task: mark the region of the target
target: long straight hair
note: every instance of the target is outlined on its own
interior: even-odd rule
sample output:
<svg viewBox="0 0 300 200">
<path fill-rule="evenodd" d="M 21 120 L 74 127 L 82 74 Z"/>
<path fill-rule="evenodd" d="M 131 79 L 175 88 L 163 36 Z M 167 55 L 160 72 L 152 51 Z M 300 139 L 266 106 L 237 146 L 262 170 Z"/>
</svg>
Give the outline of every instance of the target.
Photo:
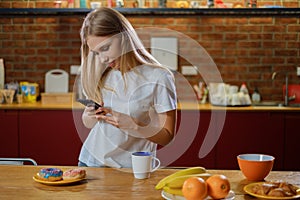
<svg viewBox="0 0 300 200">
<path fill-rule="evenodd" d="M 103 104 L 102 95 L 103 83 L 107 74 L 108 74 L 111 69 L 109 66 L 107 69 L 99 63 L 98 64 L 94 54 L 90 52 L 90 50 L 87 44 L 87 36 L 120 36 L 121 42 L 120 71 L 123 76 L 128 71 L 139 65 L 143 64 L 158 67 L 163 67 L 144 47 L 137 34 L 128 20 L 120 13 L 110 8 L 102 7 L 89 13 L 83 23 L 80 34 L 82 43 L 81 48 L 81 68 L 82 66 L 81 74 L 81 78 L 84 94 L 89 98 L 97 102 Z"/>
</svg>

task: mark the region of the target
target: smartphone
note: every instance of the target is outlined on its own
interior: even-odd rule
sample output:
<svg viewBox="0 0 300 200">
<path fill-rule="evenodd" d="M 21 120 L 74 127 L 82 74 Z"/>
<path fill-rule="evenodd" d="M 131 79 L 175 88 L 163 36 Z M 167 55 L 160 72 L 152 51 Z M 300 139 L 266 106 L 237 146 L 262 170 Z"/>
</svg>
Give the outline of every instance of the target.
<svg viewBox="0 0 300 200">
<path fill-rule="evenodd" d="M 86 106 L 93 106 L 96 111 L 99 107 L 100 107 L 102 106 L 97 103 L 89 99 L 77 99 L 77 101 Z"/>
</svg>

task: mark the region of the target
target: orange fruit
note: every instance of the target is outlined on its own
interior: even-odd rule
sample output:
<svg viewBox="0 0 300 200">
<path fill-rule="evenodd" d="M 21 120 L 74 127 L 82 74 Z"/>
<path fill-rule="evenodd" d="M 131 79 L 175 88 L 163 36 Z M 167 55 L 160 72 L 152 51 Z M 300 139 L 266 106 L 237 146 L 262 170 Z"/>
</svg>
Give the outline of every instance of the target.
<svg viewBox="0 0 300 200">
<path fill-rule="evenodd" d="M 230 190 L 230 183 L 228 179 L 225 175 L 224 175 L 217 174 L 213 175 L 206 180 L 207 185 L 208 193 L 209 196 L 214 199 L 218 199 L 225 198 L 228 194 Z"/>
<path fill-rule="evenodd" d="M 182 187 L 182 191 L 183 195 L 186 199 L 187 200 L 201 200 L 207 197 L 207 184 L 204 179 L 203 179 L 199 177 L 190 177 L 184 181 L 184 183 Z"/>
</svg>

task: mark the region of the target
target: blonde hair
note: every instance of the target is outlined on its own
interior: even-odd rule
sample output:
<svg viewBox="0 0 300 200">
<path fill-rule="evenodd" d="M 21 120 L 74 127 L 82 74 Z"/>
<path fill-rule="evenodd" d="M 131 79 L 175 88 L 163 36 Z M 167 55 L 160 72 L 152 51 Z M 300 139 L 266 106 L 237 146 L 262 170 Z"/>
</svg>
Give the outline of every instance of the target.
<svg viewBox="0 0 300 200">
<path fill-rule="evenodd" d="M 103 68 L 96 66 L 94 55 L 93 53 L 90 62 L 89 60 L 90 50 L 87 44 L 87 36 L 109 36 L 120 35 L 121 41 L 121 47 L 120 70 L 123 76 L 128 71 L 139 65 L 144 64 L 158 67 L 162 67 L 160 63 L 146 50 L 129 21 L 120 13 L 110 8 L 102 7 L 89 13 L 83 23 L 80 34 L 81 38 L 81 54 L 82 60 L 81 79 L 84 93 L 88 98 L 103 104 L 101 92 L 103 87 L 103 81 L 111 68 L 109 68 L 103 72 Z"/>
</svg>

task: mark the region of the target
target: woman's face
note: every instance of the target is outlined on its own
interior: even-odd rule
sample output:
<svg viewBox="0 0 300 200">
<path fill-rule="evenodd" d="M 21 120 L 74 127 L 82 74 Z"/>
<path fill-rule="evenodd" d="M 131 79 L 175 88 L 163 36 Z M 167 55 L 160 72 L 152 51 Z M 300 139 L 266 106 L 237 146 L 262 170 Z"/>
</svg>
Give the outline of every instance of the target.
<svg viewBox="0 0 300 200">
<path fill-rule="evenodd" d="M 109 67 L 114 68 L 119 68 L 119 59 L 121 55 L 121 45 L 120 38 L 116 36 L 88 36 L 87 40 L 87 44 L 89 47 L 90 51 L 94 53 L 95 56 L 99 58 L 101 63 L 104 64 Z"/>
</svg>

